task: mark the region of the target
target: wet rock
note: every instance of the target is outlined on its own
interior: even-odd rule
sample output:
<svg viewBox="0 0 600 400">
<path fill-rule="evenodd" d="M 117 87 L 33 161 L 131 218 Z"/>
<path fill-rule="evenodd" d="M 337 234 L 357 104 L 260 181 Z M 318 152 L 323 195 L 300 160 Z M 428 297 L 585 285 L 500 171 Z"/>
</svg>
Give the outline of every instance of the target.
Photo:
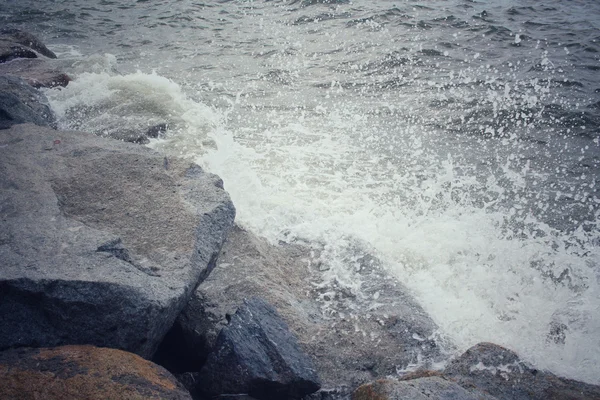
<svg viewBox="0 0 600 400">
<path fill-rule="evenodd" d="M 558 377 L 549 372 L 537 370 L 521 360 L 516 353 L 497 345 L 490 343 L 481 343 L 472 347 L 457 359 L 450 363 L 443 374 L 465 388 L 476 388 L 502 400 L 594 399 L 600 399 L 600 386 L 591 385 L 585 383 Z"/>
<path fill-rule="evenodd" d="M 0 129 L 6 129 L 15 124 L 30 123 L 43 126 L 55 126 L 55 119 L 54 115 L 47 104 L 47 100 L 44 95 L 32 87 L 24 80 L 16 77 L 6 76 L 0 76 Z"/>
<path fill-rule="evenodd" d="M 4 63 L 11 60 L 15 59 L 24 58 L 37 58 L 37 53 L 34 51 L 24 46 L 20 45 L 14 43 L 0 38 L 0 63 Z"/>
<path fill-rule="evenodd" d="M 71 62 L 60 60 L 24 59 L 17 59 L 0 65 L 0 75 L 7 75 L 19 77 L 23 79 L 30 85 L 36 88 L 40 88 L 65 87 L 72 79 L 63 71 L 71 66 Z"/>
<path fill-rule="evenodd" d="M 0 30 L 0 40 L 8 42 L 21 45 L 33 50 L 42 55 L 49 58 L 56 59 L 57 57 L 52 51 L 48 49 L 44 43 L 38 38 L 34 35 L 17 29 L 5 28 Z"/>
<path fill-rule="evenodd" d="M 261 299 L 254 298 L 246 301 L 231 318 L 230 324 L 223 328 L 217 339 L 215 346 L 199 376 L 202 390 L 211 395 L 234 394 L 247 394 L 258 399 L 298 399 L 319 389 L 320 382 L 309 357 L 302 352 L 295 338 L 289 331 L 287 326 L 280 318 L 274 308 Z"/>
<path fill-rule="evenodd" d="M 52 346 L 67 344 L 91 344 L 122 349 L 147 357 L 151 356 L 196 287 L 213 270 L 220 249 L 234 218 L 235 210 L 219 178 L 202 170 L 199 166 L 176 159 L 168 159 L 144 147 L 103 139 L 91 134 L 57 131 L 32 125 L 18 125 L 2 132 L 0 139 L 0 256 L 3 266 L 0 271 L 0 348 Z"/>
<path fill-rule="evenodd" d="M 168 123 L 162 123 L 149 127 L 147 130 L 145 135 L 149 138 L 157 138 L 167 132 L 168 127 Z"/>
<path fill-rule="evenodd" d="M 313 358 L 324 388 L 318 396 L 323 399 L 346 398 L 360 385 L 398 372 L 423 360 L 435 360 L 441 355 L 433 336 L 436 326 L 426 314 L 407 293 L 403 286 L 384 273 L 375 259 L 364 255 L 355 258 L 356 281 L 362 280 L 361 293 L 355 293 L 333 282 L 325 283 L 323 275 L 329 273 L 327 264 L 321 261 L 317 250 L 303 244 L 289 244 L 273 245 L 236 226 L 230 233 L 219 258 L 219 265 L 194 293 L 163 345 L 163 354 L 171 361 L 164 364 L 178 371 L 198 371 L 214 345 L 221 328 L 227 324 L 226 315 L 233 314 L 244 298 L 262 297 L 275 307 L 290 329 L 299 339 L 300 347 Z"/>
<path fill-rule="evenodd" d="M 149 138 L 157 138 L 162 134 L 166 132 L 168 127 L 166 123 L 161 123 L 144 128 L 145 122 L 140 117 L 131 117 L 130 120 L 139 119 L 138 124 L 128 127 L 124 127 L 121 121 L 116 120 L 111 122 L 107 122 L 102 125 L 102 129 L 96 131 L 95 133 L 99 136 L 130 143 L 143 144 L 147 144 L 150 142 Z"/>
<path fill-rule="evenodd" d="M 455 383 L 438 377 L 427 377 L 418 379 L 402 381 L 386 380 L 381 380 L 361 386 L 352 394 L 352 400 L 397 400 L 401 399 L 422 400 L 428 400 L 432 399 L 441 400 L 494 400 L 495 398 L 484 393 L 468 391 Z"/>
<path fill-rule="evenodd" d="M 136 355 L 119 350 L 89 346 L 66 346 L 62 347 L 33 349 L 25 348 L 8 350 L 0 353 L 0 399 L 38 399 L 51 400 L 74 399 L 110 399 L 114 400 L 157 399 L 187 400 L 192 398 L 178 381 L 165 369 Z"/>
</svg>

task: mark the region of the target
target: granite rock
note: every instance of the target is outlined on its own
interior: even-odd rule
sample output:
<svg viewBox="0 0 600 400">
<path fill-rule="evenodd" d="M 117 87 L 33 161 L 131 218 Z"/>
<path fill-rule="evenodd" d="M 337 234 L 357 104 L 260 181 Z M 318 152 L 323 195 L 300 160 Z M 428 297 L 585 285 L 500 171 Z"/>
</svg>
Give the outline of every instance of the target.
<svg viewBox="0 0 600 400">
<path fill-rule="evenodd" d="M 66 344 L 91 344 L 126 350 L 150 358 L 197 286 L 214 268 L 220 249 L 234 218 L 235 210 L 218 177 L 205 172 L 198 166 L 181 160 L 168 158 L 144 147 L 101 138 L 91 134 L 57 131 L 32 125 L 16 125 L 0 134 L 0 280 L 0 348 L 54 346 Z"/>
</svg>

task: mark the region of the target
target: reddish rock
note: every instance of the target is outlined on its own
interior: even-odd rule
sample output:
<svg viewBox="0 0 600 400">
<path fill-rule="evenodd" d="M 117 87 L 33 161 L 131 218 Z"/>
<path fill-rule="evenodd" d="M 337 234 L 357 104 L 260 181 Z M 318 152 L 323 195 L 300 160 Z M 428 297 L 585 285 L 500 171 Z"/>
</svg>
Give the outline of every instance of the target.
<svg viewBox="0 0 600 400">
<path fill-rule="evenodd" d="M 191 399 L 190 395 L 174 377 L 163 368 L 134 354 L 119 350 L 86 345 L 36 349 L 28 348 L 12 349 L 0 353 L 0 398 L 16 400 L 35 399 L 53 400 L 72 399 L 109 399 L 114 400 L 125 399 L 129 400 L 140 399 Z"/>
</svg>

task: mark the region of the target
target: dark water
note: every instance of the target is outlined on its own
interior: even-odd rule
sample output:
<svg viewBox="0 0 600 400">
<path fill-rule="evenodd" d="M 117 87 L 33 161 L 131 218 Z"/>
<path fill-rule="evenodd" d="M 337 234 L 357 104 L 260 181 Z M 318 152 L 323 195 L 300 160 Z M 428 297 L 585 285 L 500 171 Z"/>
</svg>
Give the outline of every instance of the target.
<svg viewBox="0 0 600 400">
<path fill-rule="evenodd" d="M 540 367 L 597 384 L 600 373 L 600 238 L 598 234 L 600 154 L 600 3 L 596 1 L 317 1 L 75 1 L 1 1 L 0 24 L 33 31 L 64 57 L 78 61 L 76 83 L 63 91 L 48 94 L 65 127 L 101 131 L 112 122 L 134 129 L 149 121 L 170 123 L 170 137 L 152 145 L 196 160 L 221 175 L 237 206 L 239 223 L 274 241 L 301 238 L 325 244 L 324 262 L 330 265 L 331 280 L 359 294 L 361 283 L 351 269 L 357 248 L 378 256 L 411 290 L 448 336 L 462 349 L 484 339 L 509 346 Z"/>
</svg>

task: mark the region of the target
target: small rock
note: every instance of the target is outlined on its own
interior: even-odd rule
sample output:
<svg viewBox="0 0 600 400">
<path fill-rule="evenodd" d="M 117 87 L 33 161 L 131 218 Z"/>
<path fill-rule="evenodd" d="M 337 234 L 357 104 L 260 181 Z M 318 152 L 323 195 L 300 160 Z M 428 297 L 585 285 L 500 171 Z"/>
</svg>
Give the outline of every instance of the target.
<svg viewBox="0 0 600 400">
<path fill-rule="evenodd" d="M 72 79 L 63 70 L 69 68 L 72 63 L 65 60 L 31 59 L 16 59 L 6 63 L 0 64 L 0 75 L 8 75 L 23 78 L 30 85 L 36 88 L 40 88 L 65 87 Z"/>
<path fill-rule="evenodd" d="M 551 373 L 538 370 L 521 361 L 517 354 L 503 347 L 490 343 L 479 343 L 469 349 L 457 359 L 451 362 L 443 372 L 444 376 L 450 378 L 464 388 L 475 388 L 490 394 L 501 400 L 536 400 L 559 399 L 600 399 L 600 386 L 593 385 L 558 377 Z"/>
<path fill-rule="evenodd" d="M 149 127 L 147 130 L 145 135 L 149 138 L 158 138 L 158 137 L 166 132 L 168 128 L 168 124 L 166 123 L 162 123 Z"/>
<path fill-rule="evenodd" d="M 118 350 L 85 345 L 35 349 L 27 348 L 14 349 L 0 352 L 0 398 L 17 400 L 34 399 L 54 400 L 73 399 L 108 399 L 115 400 L 154 399 L 191 400 L 191 397 L 179 382 L 165 369 L 136 355 Z"/>
<path fill-rule="evenodd" d="M 55 116 L 47 104 L 47 99 L 42 93 L 32 87 L 24 80 L 20 78 L 9 76 L 0 76 L 0 129 L 6 129 L 16 124 L 29 123 L 33 123 L 37 125 L 55 127 Z"/>
<path fill-rule="evenodd" d="M 210 355 L 200 374 L 201 389 L 211 395 L 247 394 L 258 399 L 268 400 L 273 399 L 297 399 L 314 392 L 320 388 L 320 382 L 310 359 L 301 350 L 295 338 L 289 331 L 287 326 L 277 314 L 274 308 L 260 299 L 254 298 L 245 302 L 232 317 L 228 326 L 224 327 L 218 337 L 214 351 Z"/>
<path fill-rule="evenodd" d="M 352 400 L 399 400 L 403 399 L 418 400 L 493 400 L 496 398 L 480 392 L 470 392 L 455 383 L 443 379 L 438 377 L 429 377 L 403 381 L 381 380 L 361 386 L 352 394 Z"/>
<path fill-rule="evenodd" d="M 28 48 L 0 38 L 0 63 L 4 63 L 14 59 L 25 58 L 37 58 L 37 53 L 34 51 Z"/>
<path fill-rule="evenodd" d="M 22 45 L 36 51 L 44 56 L 50 58 L 55 59 L 58 57 L 52 51 L 48 49 L 44 43 L 38 38 L 34 35 L 17 29 L 8 28 L 0 29 L 0 39 Z"/>
</svg>

